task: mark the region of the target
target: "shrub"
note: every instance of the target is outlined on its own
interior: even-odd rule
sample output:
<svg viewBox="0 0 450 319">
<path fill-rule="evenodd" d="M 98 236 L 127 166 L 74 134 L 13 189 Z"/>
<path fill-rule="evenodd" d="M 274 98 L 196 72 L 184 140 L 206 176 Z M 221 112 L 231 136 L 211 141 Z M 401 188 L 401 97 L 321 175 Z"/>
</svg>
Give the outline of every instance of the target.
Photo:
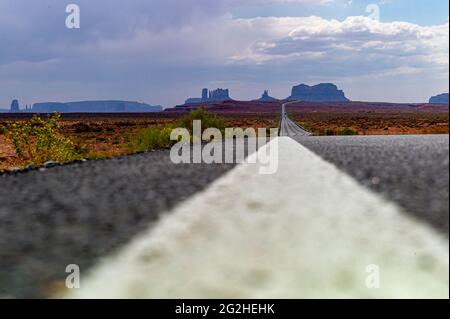
<svg viewBox="0 0 450 319">
<path fill-rule="evenodd" d="M 349 128 L 346 128 L 342 129 L 339 133 L 339 135 L 357 135 L 357 132 Z"/>
<path fill-rule="evenodd" d="M 143 151 L 161 148 L 166 148 L 170 147 L 176 143 L 176 141 L 170 141 L 170 135 L 174 128 L 186 128 L 190 133 L 192 137 L 193 133 L 193 120 L 201 120 L 202 130 L 209 128 L 218 128 L 224 135 L 225 127 L 225 122 L 220 118 L 213 114 L 207 112 L 203 106 L 196 110 L 192 110 L 188 115 L 184 116 L 174 125 L 158 126 L 150 126 L 141 130 L 136 134 L 132 136 L 129 145 L 132 150 Z"/>
<path fill-rule="evenodd" d="M 140 130 L 137 134 L 132 137 L 130 145 L 132 149 L 140 151 L 144 151 L 159 148 L 166 148 L 172 146 L 174 142 L 170 140 L 170 135 L 173 127 L 167 126 L 151 126 L 144 129 Z"/>
<path fill-rule="evenodd" d="M 29 122 L 18 122 L 10 124 L 6 127 L 6 133 L 13 145 L 17 155 L 35 165 L 39 165 L 49 161 L 55 161 L 64 162 L 81 159 L 81 155 L 72 141 L 68 138 L 63 137 L 58 134 L 60 114 L 56 113 L 48 120 L 44 120 L 36 115 Z"/>
<path fill-rule="evenodd" d="M 201 120 L 202 130 L 209 128 L 215 128 L 219 129 L 224 134 L 225 127 L 225 123 L 223 119 L 213 114 L 206 112 L 204 106 L 202 106 L 196 110 L 192 110 L 189 114 L 181 118 L 177 123 L 176 127 L 184 128 L 188 129 L 191 134 L 193 134 L 193 120 Z"/>
</svg>

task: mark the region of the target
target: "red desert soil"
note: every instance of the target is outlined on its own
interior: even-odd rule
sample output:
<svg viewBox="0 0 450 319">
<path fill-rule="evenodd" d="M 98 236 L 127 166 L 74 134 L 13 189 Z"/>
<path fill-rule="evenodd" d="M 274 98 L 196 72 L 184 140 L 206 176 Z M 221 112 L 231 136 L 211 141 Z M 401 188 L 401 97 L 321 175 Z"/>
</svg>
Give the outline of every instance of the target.
<svg viewBox="0 0 450 319">
<path fill-rule="evenodd" d="M 413 104 L 373 103 L 356 102 L 338 103 L 320 103 L 296 102 L 286 106 L 287 111 L 292 119 L 298 122 L 316 135 L 338 135 L 344 130 L 349 130 L 359 135 L 384 135 L 407 134 L 449 134 L 449 105 Z M 234 120 L 235 124 L 240 124 L 246 119 L 267 119 L 275 116 L 278 122 L 281 102 L 262 103 L 254 102 L 224 102 L 207 106 L 208 110 Z"/>
<path fill-rule="evenodd" d="M 449 109 L 447 105 L 412 104 L 368 103 L 357 102 L 345 103 L 313 103 L 300 102 L 287 105 L 287 110 L 292 118 L 317 135 L 335 135 L 346 129 L 361 135 L 412 134 L 448 134 Z M 129 138 L 141 129 L 148 126 L 170 124 L 175 123 L 177 119 L 188 112 L 189 108 L 178 107 L 160 113 L 94 114 L 63 114 L 60 134 L 70 137 L 78 145 L 87 149 L 87 157 L 93 158 L 100 157 L 108 157 L 132 152 L 129 146 Z M 241 127 L 266 128 L 277 127 L 280 116 L 281 102 L 271 102 L 267 103 L 257 102 L 228 101 L 205 105 L 207 111 L 212 112 L 224 118 L 228 127 Z M 22 113 L 20 114 L 0 114 L 0 171 L 25 166 L 26 162 L 17 157 L 11 144 L 7 139 L 1 127 L 10 122 L 27 121 L 31 118 L 31 114 Z"/>
</svg>

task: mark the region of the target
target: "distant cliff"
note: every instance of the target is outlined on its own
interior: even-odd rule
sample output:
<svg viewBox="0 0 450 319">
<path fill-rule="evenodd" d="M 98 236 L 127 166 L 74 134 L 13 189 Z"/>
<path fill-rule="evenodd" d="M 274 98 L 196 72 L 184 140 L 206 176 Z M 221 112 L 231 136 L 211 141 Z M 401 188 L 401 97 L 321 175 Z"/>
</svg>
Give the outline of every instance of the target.
<svg viewBox="0 0 450 319">
<path fill-rule="evenodd" d="M 37 103 L 33 105 L 32 112 L 41 113 L 51 113 L 55 112 L 66 113 L 99 113 L 140 112 L 157 112 L 162 111 L 162 106 L 153 106 L 143 103 L 124 101 L 81 101 L 77 102 L 61 103 L 55 102 Z"/>
<path fill-rule="evenodd" d="M 298 85 L 293 87 L 291 95 L 288 99 L 293 100 L 299 100 L 311 102 L 346 102 L 350 100 L 345 97 L 344 91 L 338 89 L 337 86 L 331 83 L 322 83 L 314 86 L 310 86 L 303 84 Z"/>
<path fill-rule="evenodd" d="M 444 93 L 436 96 L 434 96 L 429 99 L 429 103 L 432 104 L 449 104 L 449 93 Z"/>
</svg>

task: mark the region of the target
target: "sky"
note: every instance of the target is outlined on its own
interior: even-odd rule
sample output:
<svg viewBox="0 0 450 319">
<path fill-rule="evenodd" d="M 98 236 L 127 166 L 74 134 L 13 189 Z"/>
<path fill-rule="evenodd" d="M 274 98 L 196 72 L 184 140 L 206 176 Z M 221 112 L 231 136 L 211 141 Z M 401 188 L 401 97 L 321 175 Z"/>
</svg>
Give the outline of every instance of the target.
<svg viewBox="0 0 450 319">
<path fill-rule="evenodd" d="M 266 88 L 273 97 L 282 98 L 289 96 L 293 85 L 333 82 L 351 99 L 360 101 L 425 102 L 430 96 L 449 91 L 449 1 L 443 0 L 147 0 L 0 0 L 0 108 L 8 108 L 12 99 L 18 98 L 21 106 L 37 102 L 112 99 L 130 100 L 168 107 L 183 103 L 187 97 L 200 97 L 202 88 L 229 88 L 233 99 L 246 100 L 258 98 Z M 66 27 L 66 6 L 71 3 L 78 5 L 80 12 L 80 28 L 70 29 Z"/>
</svg>

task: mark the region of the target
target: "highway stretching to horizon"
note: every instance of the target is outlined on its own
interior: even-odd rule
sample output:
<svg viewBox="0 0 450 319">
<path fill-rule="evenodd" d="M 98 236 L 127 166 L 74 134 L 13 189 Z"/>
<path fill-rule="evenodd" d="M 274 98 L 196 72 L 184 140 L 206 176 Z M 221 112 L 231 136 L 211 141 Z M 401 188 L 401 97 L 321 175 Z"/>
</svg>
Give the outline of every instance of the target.
<svg viewBox="0 0 450 319">
<path fill-rule="evenodd" d="M 282 104 L 281 118 L 280 129 L 279 135 L 282 136 L 294 137 L 305 136 L 311 136 L 312 134 L 295 122 L 290 119 L 286 111 L 286 105 L 288 105 L 291 103 L 296 103 L 294 102 L 288 102 Z"/>
<path fill-rule="evenodd" d="M 139 298 L 448 298 L 449 135 L 315 137 L 289 118 L 287 102 L 281 109 L 280 136 L 269 143 L 278 149 L 278 171 L 271 175 L 259 175 L 258 164 L 172 164 L 168 149 L 135 155 L 75 164 L 0 176 L 0 297 Z M 81 270 L 81 289 L 69 290 L 64 287 L 67 264 L 78 264 Z M 380 288 L 367 286 L 367 270 L 379 269 Z M 265 153 L 267 145 L 257 151 Z"/>
</svg>

